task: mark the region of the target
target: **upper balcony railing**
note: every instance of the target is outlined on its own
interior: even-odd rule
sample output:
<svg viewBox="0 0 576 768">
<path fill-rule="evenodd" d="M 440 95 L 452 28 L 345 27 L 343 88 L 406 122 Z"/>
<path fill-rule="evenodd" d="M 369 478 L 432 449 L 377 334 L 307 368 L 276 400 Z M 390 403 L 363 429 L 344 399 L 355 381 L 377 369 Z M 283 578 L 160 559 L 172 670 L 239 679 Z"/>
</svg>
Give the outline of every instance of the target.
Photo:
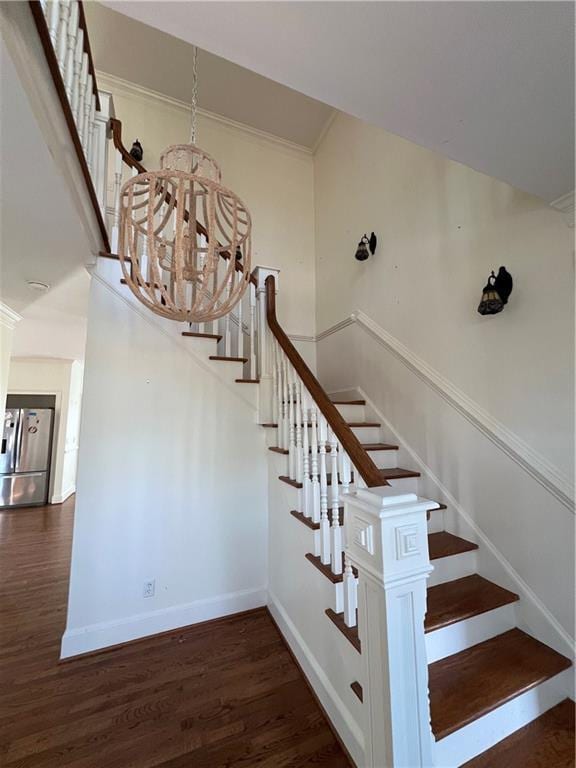
<svg viewBox="0 0 576 768">
<path fill-rule="evenodd" d="M 96 170 L 100 162 L 101 142 L 97 142 L 98 116 L 101 107 L 87 29 L 83 3 L 79 0 L 43 0 L 39 2 L 31 0 L 30 6 L 56 90 L 85 181 L 105 247 L 109 249 L 109 240 L 102 210 L 102 199 L 98 197 L 94 181 Z"/>
</svg>

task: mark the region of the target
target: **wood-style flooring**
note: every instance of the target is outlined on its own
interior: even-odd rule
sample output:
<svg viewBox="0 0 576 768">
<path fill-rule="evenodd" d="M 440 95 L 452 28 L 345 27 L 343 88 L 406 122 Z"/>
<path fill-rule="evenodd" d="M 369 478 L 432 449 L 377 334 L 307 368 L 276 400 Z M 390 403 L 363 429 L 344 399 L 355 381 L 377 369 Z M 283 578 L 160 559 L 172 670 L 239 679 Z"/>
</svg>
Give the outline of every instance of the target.
<svg viewBox="0 0 576 768">
<path fill-rule="evenodd" d="M 301 766 L 349 768 L 349 764 L 265 608 L 176 631 L 75 660 L 59 662 L 60 641 L 65 625 L 74 501 L 58 506 L 0 512 L 0 767 L 5 768 L 209 768 L 297 768 Z"/>
</svg>

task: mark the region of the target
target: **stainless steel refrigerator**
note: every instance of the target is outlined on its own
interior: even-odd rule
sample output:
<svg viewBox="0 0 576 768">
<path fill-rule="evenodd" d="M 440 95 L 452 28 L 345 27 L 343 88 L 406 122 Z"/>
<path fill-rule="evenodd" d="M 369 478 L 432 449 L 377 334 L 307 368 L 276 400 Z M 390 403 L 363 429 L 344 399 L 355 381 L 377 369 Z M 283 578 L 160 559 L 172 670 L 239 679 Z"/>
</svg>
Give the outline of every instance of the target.
<svg viewBox="0 0 576 768">
<path fill-rule="evenodd" d="M 7 408 L 5 412 L 0 457 L 0 507 L 15 506 L 27 506 L 47 503 L 54 410 L 46 408 Z"/>
</svg>

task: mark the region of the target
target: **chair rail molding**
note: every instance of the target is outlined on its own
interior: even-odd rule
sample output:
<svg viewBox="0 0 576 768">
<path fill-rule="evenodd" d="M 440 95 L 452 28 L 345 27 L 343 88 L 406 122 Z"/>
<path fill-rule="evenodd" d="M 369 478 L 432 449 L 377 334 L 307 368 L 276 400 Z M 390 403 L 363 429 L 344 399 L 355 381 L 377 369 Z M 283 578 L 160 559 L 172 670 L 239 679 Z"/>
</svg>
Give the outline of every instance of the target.
<svg viewBox="0 0 576 768">
<path fill-rule="evenodd" d="M 475 427 L 574 514 L 574 486 L 569 477 L 547 459 L 532 448 L 527 443 L 479 404 L 469 397 L 439 372 L 414 353 L 399 340 L 379 325 L 361 310 L 357 310 L 345 318 L 317 335 L 315 340 L 320 341 L 352 324 L 356 324 L 396 357 Z"/>
<path fill-rule="evenodd" d="M 574 227 L 575 205 L 575 192 L 574 190 L 554 200 L 550 203 L 550 207 L 562 213 L 568 226 L 572 228 Z"/>
</svg>

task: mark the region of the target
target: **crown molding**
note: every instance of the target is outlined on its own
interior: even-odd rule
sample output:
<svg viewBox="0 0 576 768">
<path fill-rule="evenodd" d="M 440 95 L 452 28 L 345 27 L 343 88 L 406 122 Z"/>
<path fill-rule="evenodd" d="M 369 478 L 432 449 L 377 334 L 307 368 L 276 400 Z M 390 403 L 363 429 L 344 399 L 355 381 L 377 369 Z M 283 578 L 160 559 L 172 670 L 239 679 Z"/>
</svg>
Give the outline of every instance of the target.
<svg viewBox="0 0 576 768">
<path fill-rule="evenodd" d="M 0 301 L 0 325 L 9 329 L 13 330 L 18 322 L 22 319 L 22 316 L 13 310 L 7 305 Z"/>
<path fill-rule="evenodd" d="M 96 73 L 99 84 L 105 92 L 107 83 L 113 90 L 120 91 L 129 96 L 144 99 L 154 99 L 175 109 L 190 113 L 190 104 L 145 87 L 123 79 L 97 69 Z M 227 127 L 235 129 L 290 150 L 311 157 L 314 149 L 282 138 L 270 133 L 201 108 L 197 108 L 197 114 Z"/>
</svg>

